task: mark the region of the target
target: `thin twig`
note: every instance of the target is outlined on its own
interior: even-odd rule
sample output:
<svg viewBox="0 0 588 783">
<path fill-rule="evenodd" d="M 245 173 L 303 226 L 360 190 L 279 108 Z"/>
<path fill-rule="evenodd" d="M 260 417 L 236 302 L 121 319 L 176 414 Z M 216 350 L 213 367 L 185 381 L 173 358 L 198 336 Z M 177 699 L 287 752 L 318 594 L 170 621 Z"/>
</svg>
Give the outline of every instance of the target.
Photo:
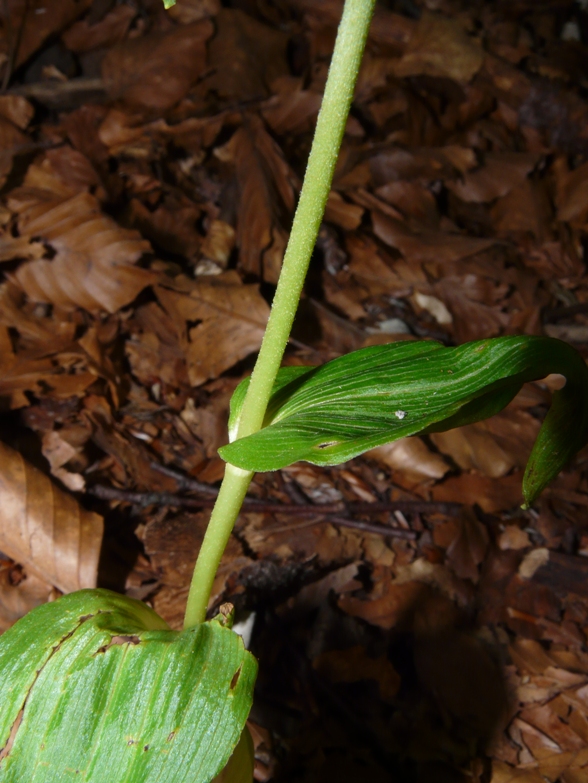
<svg viewBox="0 0 588 783">
<path fill-rule="evenodd" d="M 415 540 L 418 535 L 416 531 L 395 527 L 370 523 L 338 516 L 325 515 L 304 522 L 279 526 L 263 528 L 264 535 L 270 535 L 302 529 L 328 522 L 339 526 L 355 529 L 368 533 L 374 533 L 379 535 L 411 540 Z"/>
<path fill-rule="evenodd" d="M 186 475 L 179 471 L 156 462 L 151 462 L 150 467 L 157 472 L 173 479 L 178 483 L 178 488 L 183 491 L 192 491 L 210 495 L 216 497 L 218 493 L 217 489 Z"/>
<path fill-rule="evenodd" d="M 377 512 L 399 510 L 399 504 L 348 504 L 347 507 L 343 504 L 304 505 L 271 503 L 247 498 L 243 504 L 243 511 L 248 512 L 289 514 L 299 516 L 311 516 L 311 519 L 301 523 L 282 525 L 263 529 L 264 534 L 269 535 L 311 527 L 325 522 L 370 533 L 410 540 L 416 539 L 417 533 L 411 530 L 366 522 L 341 516 L 339 512 L 356 513 L 368 513 L 372 511 L 372 506 L 378 506 Z M 193 499 L 167 493 L 153 492 L 133 492 L 100 485 L 96 485 L 88 489 L 88 494 L 106 500 L 116 500 L 144 507 L 152 505 L 164 505 L 196 509 L 213 506 L 214 498 Z M 418 503 L 419 507 L 423 505 L 432 506 L 438 511 L 438 507 L 450 505 L 432 503 L 428 504 Z M 411 501 L 400 502 L 404 511 L 415 510 L 407 507 Z"/>
<path fill-rule="evenodd" d="M 296 516 L 319 515 L 362 514 L 373 514 L 400 511 L 407 513 L 438 513 L 449 516 L 458 514 L 462 504 L 455 503 L 420 501 L 402 501 L 363 503 L 346 503 L 342 502 L 327 504 L 285 504 L 251 498 L 245 498 L 243 505 L 245 511 L 252 513 L 288 514 Z M 95 485 L 87 489 L 87 493 L 104 500 L 114 500 L 130 503 L 144 508 L 153 505 L 200 509 L 213 506 L 215 497 L 199 498 L 190 498 L 166 492 L 136 492 L 99 485 Z"/>
</svg>

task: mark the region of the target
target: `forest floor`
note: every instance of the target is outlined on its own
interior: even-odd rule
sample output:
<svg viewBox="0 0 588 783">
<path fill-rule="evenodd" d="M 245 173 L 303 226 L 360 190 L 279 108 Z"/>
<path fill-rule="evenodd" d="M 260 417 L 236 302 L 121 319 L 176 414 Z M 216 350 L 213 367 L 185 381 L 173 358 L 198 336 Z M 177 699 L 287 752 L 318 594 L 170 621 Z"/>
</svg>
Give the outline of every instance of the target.
<svg viewBox="0 0 588 783">
<path fill-rule="evenodd" d="M 224 467 L 216 449 L 225 443 L 229 399 L 238 382 L 250 372 L 264 329 L 311 141 L 342 3 L 337 0 L 181 0 L 167 13 L 158 0 L 6 0 L 0 38 L 0 265 L 0 627 L 5 629 L 31 608 L 72 589 L 99 584 L 147 601 L 176 629 L 181 625 L 191 570 Z M 586 783 L 588 773 L 588 449 L 556 479 L 532 508 L 521 510 L 521 474 L 559 377 L 527 385 L 502 413 L 482 423 L 387 445 L 334 469 L 302 464 L 256 477 L 215 581 L 213 606 L 229 599 L 241 614 L 255 612 L 251 647 L 261 666 L 251 724 L 256 747 L 256 780 L 305 783 L 405 781 L 496 783 Z M 588 357 L 588 15 L 585 2 L 566 0 L 390 0 L 377 7 L 334 182 L 285 363 L 318 364 L 360 347 L 399 340 L 436 339 L 447 345 L 504 334 L 542 334 L 566 340 Z"/>
</svg>

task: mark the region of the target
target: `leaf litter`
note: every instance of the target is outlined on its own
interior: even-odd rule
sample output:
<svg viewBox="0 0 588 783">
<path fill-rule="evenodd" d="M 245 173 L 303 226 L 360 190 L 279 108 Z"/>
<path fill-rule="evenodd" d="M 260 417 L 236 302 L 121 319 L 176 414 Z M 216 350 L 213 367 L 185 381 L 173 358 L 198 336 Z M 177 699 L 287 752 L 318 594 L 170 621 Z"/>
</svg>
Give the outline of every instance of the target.
<svg viewBox="0 0 588 783">
<path fill-rule="evenodd" d="M 174 627 L 180 627 L 191 570 L 223 466 L 216 450 L 227 442 L 228 401 L 259 349 L 322 94 L 341 2 L 181 0 L 166 14 L 159 3 L 52 2 L 52 7 L 10 0 L 1 11 L 0 58 L 4 91 L 0 98 L 0 382 L 3 514 L 0 521 L 0 628 L 60 593 L 98 584 L 147 600 Z M 528 511 L 520 510 L 520 476 L 555 382 L 527 385 L 506 410 L 486 422 L 381 447 L 337 470 L 301 464 L 256 478 L 215 582 L 213 601 L 257 613 L 251 646 L 261 663 L 252 727 L 259 781 L 459 780 L 580 783 L 588 778 L 587 454 L 583 452 Z M 321 232 L 286 362 L 317 365 L 353 348 L 429 337 L 449 345 L 501 334 L 545 334 L 566 340 L 588 357 L 588 288 L 584 257 L 588 227 L 588 108 L 584 93 L 588 16 L 582 2 L 415 0 L 378 6 Z"/>
</svg>

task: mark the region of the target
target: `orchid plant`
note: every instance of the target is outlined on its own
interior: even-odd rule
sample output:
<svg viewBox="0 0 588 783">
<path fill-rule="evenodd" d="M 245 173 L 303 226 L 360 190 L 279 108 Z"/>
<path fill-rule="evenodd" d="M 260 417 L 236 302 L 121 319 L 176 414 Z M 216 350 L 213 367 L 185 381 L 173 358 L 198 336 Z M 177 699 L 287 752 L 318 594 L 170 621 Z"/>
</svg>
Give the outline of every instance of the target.
<svg viewBox="0 0 588 783">
<path fill-rule="evenodd" d="M 400 437 L 445 430 L 489 417 L 507 405 L 525 382 L 540 379 L 553 372 L 566 375 L 566 386 L 555 393 L 531 454 L 523 481 L 524 501 L 528 506 L 588 440 L 588 368 L 577 352 L 563 342 L 543 337 L 508 336 L 448 348 L 434 341 L 403 342 L 365 348 L 318 367 L 280 367 L 327 200 L 373 10 L 375 0 L 346 0 L 306 173 L 268 324 L 253 374 L 236 389 L 231 404 L 229 444 L 220 450 L 227 468 L 197 560 L 187 603 L 184 631 L 171 631 L 163 619 L 141 602 L 101 589 L 79 591 L 33 610 L 0 638 L 0 783 L 60 783 L 71 780 L 93 783 L 211 783 L 251 783 L 254 753 L 246 725 L 258 664 L 232 629 L 231 607 L 225 604 L 213 620 L 205 620 L 214 577 L 255 471 L 277 470 L 302 459 L 317 465 L 335 465 Z"/>
</svg>

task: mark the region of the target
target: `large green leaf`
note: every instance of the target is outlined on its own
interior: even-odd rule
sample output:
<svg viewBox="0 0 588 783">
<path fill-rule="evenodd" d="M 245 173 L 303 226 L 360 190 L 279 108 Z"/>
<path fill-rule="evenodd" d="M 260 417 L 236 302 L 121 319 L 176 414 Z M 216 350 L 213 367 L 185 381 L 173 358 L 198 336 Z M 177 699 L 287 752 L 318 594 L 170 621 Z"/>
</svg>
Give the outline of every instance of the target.
<svg viewBox="0 0 588 783">
<path fill-rule="evenodd" d="M 513 336 L 477 341 L 450 349 L 435 342 L 402 342 L 365 348 L 314 368 L 285 368 L 280 371 L 272 394 L 263 429 L 253 435 L 236 440 L 218 451 L 225 460 L 243 469 L 257 471 L 276 470 L 302 459 L 321 466 L 338 464 L 379 445 L 422 432 L 441 431 L 480 420 L 498 412 L 515 396 L 524 382 L 540 379 L 551 373 L 562 373 L 567 379 L 565 387 L 554 394 L 551 408 L 542 426 L 528 463 L 523 483 L 524 500 L 529 504 L 588 440 L 588 368 L 578 353 L 568 345 L 555 339 L 529 336 Z M 234 436 L 248 383 L 247 379 L 238 386 L 231 403 L 230 429 Z"/>
<path fill-rule="evenodd" d="M 251 704 L 257 665 L 254 658 L 244 649 L 242 639 L 217 619 L 182 632 L 171 631 L 160 617 L 142 603 L 105 590 L 83 590 L 33 610 L 0 638 L 0 779 L 1 783 L 63 783 L 70 780 L 100 783 L 209 783 L 223 768 L 237 745 L 236 758 L 246 763 L 249 745 L 246 734 L 239 743 Z M 242 780 L 235 770 L 223 780 Z"/>
</svg>

